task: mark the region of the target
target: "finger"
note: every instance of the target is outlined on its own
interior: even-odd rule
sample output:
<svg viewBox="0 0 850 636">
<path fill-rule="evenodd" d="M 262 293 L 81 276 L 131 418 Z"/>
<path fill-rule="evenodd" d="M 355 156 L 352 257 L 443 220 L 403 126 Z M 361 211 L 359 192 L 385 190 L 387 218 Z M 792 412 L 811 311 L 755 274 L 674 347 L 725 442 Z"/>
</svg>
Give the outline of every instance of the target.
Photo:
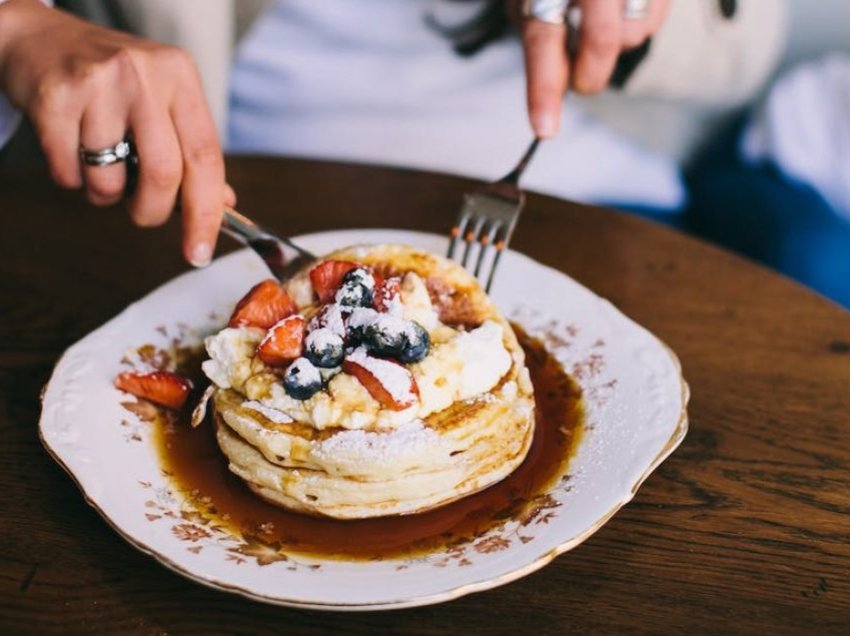
<svg viewBox="0 0 850 636">
<path fill-rule="evenodd" d="M 138 226 L 151 227 L 163 224 L 174 210 L 182 178 L 183 169 L 181 149 L 170 113 L 162 106 L 151 100 L 145 100 L 131 111 L 131 124 L 139 160 L 137 188 L 129 207 L 131 217 Z"/>
<path fill-rule="evenodd" d="M 184 253 L 188 261 L 195 266 L 204 266 L 211 260 L 219 229 L 224 202 L 225 182 L 224 162 L 215 127 L 204 98 L 197 72 L 189 61 L 190 67 L 172 105 L 172 115 L 183 156 L 182 204 L 184 228 Z"/>
<path fill-rule="evenodd" d="M 523 22 L 522 35 L 526 75 L 528 109 L 531 125 L 536 135 L 542 138 L 553 136 L 557 132 L 560 122 L 562 98 L 567 87 L 569 75 L 569 66 L 566 49 L 566 26 L 549 24 L 538 20 L 528 19 Z"/>
<path fill-rule="evenodd" d="M 113 147 L 126 137 L 126 107 L 114 93 L 99 95 L 91 100 L 82 117 L 80 128 L 80 144 L 84 149 L 94 152 Z M 91 166 L 83 164 L 82 169 L 87 198 L 95 205 L 109 205 L 117 202 L 122 196 L 126 179 L 126 167 L 120 162 L 111 165 L 99 166 Z"/>
<path fill-rule="evenodd" d="M 579 93 L 595 93 L 605 88 L 614 69 L 617 57 L 621 49 L 622 3 L 618 0 L 583 0 L 581 4 L 582 16 L 579 51 L 574 70 L 573 84 Z"/>
<path fill-rule="evenodd" d="M 237 204 L 237 197 L 235 192 L 229 184 L 225 183 L 224 201 L 226 206 L 233 207 Z"/>
<path fill-rule="evenodd" d="M 53 180 L 62 187 L 71 188 L 78 188 L 83 184 L 79 157 L 81 107 L 78 100 L 73 99 L 69 92 L 55 91 L 43 98 L 29 114 L 48 164 Z"/>
<path fill-rule="evenodd" d="M 646 17 L 639 19 L 633 19 L 623 20 L 621 28 L 621 45 L 623 49 L 628 49 L 638 47 L 650 36 L 657 31 L 665 19 L 667 11 L 669 5 L 668 0 L 655 0 L 649 3 L 649 9 Z"/>
</svg>

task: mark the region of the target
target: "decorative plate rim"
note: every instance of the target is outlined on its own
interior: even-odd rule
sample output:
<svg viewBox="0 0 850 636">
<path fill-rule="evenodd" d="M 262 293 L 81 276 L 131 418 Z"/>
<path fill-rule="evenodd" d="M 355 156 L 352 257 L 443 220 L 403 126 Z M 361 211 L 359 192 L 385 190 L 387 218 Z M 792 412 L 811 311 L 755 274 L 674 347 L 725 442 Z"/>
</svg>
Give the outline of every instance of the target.
<svg viewBox="0 0 850 636">
<path fill-rule="evenodd" d="M 620 509 L 631 501 L 646 480 L 681 444 L 689 430 L 688 405 L 691 393 L 689 384 L 684 377 L 681 363 L 675 352 L 658 336 L 635 323 L 662 347 L 674 365 L 681 385 L 681 408 L 678 421 L 671 435 L 649 465 L 635 480 L 628 493 L 595 520 L 586 530 L 548 550 L 533 560 L 498 576 L 466 583 L 432 595 L 421 595 L 371 603 L 367 602 L 319 602 L 294 598 L 282 598 L 255 592 L 240 585 L 202 576 L 176 563 L 162 552 L 137 539 L 117 525 L 108 514 L 89 494 L 77 476 L 46 440 L 43 425 L 43 410 L 46 393 L 55 371 L 78 341 L 66 348 L 53 366 L 50 377 L 40 391 L 39 400 L 42 407 L 38 425 L 38 437 L 47 453 L 71 479 L 89 506 L 94 509 L 115 532 L 137 550 L 153 558 L 170 570 L 192 581 L 209 588 L 229 591 L 251 600 L 286 607 L 332 611 L 373 611 L 410 608 L 452 601 L 467 595 L 501 586 L 524 577 L 544 567 L 559 556 L 574 549 L 602 528 Z M 437 234 L 388 228 L 362 228 L 343 232 L 400 232 L 408 235 L 412 233 L 431 238 L 446 238 Z M 526 256 L 540 266 L 554 271 L 571 280 L 567 274 Z M 293 237 L 297 240 L 318 235 L 338 232 L 333 230 Z M 107 320 L 104 325 L 121 315 L 123 311 Z M 614 306 L 615 310 L 632 322 L 627 316 Z"/>
</svg>

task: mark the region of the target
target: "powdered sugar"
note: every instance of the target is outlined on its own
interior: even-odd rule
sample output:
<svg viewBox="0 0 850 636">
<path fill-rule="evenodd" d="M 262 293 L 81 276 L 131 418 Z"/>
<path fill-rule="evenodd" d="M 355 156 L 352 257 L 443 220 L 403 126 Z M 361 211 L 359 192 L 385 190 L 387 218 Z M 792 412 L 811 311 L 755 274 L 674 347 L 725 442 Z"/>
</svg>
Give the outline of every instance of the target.
<svg viewBox="0 0 850 636">
<path fill-rule="evenodd" d="M 345 337 L 346 333 L 342 312 L 338 304 L 334 303 L 328 305 L 312 318 L 309 324 L 310 331 L 322 328 L 327 329 L 341 337 Z"/>
<path fill-rule="evenodd" d="M 341 346 L 343 345 L 342 337 L 328 328 L 323 327 L 312 331 L 308 334 L 305 340 L 305 348 L 309 350 L 313 349 L 321 351 L 330 347 Z"/>
<path fill-rule="evenodd" d="M 440 448 L 442 442 L 439 434 L 424 425 L 421 420 L 413 420 L 390 432 L 372 432 L 360 430 L 352 430 L 341 432 L 317 444 L 311 453 L 319 460 L 331 460 L 337 463 L 344 463 L 350 466 L 369 466 L 394 464 L 407 458 L 416 458 L 426 453 L 430 455 Z"/>
<path fill-rule="evenodd" d="M 400 364 L 386 360 L 369 356 L 365 347 L 359 347 L 348 355 L 348 359 L 364 368 L 379 382 L 390 395 L 394 401 L 400 404 L 406 404 L 417 401 L 418 397 L 413 391 L 413 378 L 410 372 Z"/>
</svg>

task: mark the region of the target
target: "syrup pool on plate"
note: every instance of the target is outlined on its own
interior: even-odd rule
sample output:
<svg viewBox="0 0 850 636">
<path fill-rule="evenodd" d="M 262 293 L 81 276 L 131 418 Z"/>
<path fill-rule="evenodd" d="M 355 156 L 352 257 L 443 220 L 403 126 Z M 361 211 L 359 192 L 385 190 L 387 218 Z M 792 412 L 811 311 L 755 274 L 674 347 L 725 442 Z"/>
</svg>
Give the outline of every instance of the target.
<svg viewBox="0 0 850 636">
<path fill-rule="evenodd" d="M 517 470 L 500 482 L 480 492 L 430 511 L 410 515 L 348 521 L 309 516 L 276 507 L 258 498 L 235 476 L 228 471 L 226 459 L 216 444 L 213 428 L 208 420 L 194 430 L 189 424 L 188 415 L 173 423 L 157 417 L 155 437 L 161 461 L 175 488 L 194 502 L 203 502 L 203 513 L 240 536 L 259 541 L 284 551 L 330 558 L 368 560 L 417 555 L 474 539 L 505 520 L 522 513 L 534 497 L 543 493 L 565 474 L 583 431 L 583 407 L 580 389 L 539 341 L 530 337 L 514 324 L 519 341 L 526 353 L 528 367 L 535 390 L 536 422 L 533 441 L 526 458 Z M 201 352 L 196 358 L 184 361 L 187 369 L 199 367 Z"/>
</svg>

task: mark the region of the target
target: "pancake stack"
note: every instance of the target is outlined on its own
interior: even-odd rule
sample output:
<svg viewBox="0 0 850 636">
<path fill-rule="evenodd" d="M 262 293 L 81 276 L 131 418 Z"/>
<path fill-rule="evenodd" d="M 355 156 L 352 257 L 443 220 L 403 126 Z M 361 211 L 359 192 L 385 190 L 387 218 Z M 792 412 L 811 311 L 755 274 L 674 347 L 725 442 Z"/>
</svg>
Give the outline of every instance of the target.
<svg viewBox="0 0 850 636">
<path fill-rule="evenodd" d="M 421 512 L 471 494 L 503 479 L 523 461 L 530 445 L 534 427 L 534 397 L 523 353 L 511 328 L 470 274 L 454 263 L 414 248 L 392 245 L 350 247 L 327 256 L 324 261 L 351 262 L 371 272 L 376 280 L 403 280 L 394 311 L 417 320 L 429 335 L 430 350 L 420 359 L 405 364 L 391 361 L 414 379 L 415 404 L 387 406 L 382 389 L 359 373 L 351 374 L 348 362 L 326 374 L 322 368 L 323 388 L 309 398 L 297 401 L 280 388 L 288 370 L 268 366 L 248 353 L 269 337 L 258 327 L 230 328 L 207 342 L 212 361 L 204 367 L 216 384 L 213 397 L 217 441 L 232 470 L 253 492 L 272 503 L 296 511 L 342 519 L 355 519 Z M 309 267 L 283 286 L 307 324 L 312 325 L 328 311 L 319 303 Z M 356 350 L 352 329 L 355 313 L 342 311 L 347 327 L 346 355 L 353 359 L 366 349 Z M 241 342 L 222 354 L 224 336 Z"/>
</svg>

